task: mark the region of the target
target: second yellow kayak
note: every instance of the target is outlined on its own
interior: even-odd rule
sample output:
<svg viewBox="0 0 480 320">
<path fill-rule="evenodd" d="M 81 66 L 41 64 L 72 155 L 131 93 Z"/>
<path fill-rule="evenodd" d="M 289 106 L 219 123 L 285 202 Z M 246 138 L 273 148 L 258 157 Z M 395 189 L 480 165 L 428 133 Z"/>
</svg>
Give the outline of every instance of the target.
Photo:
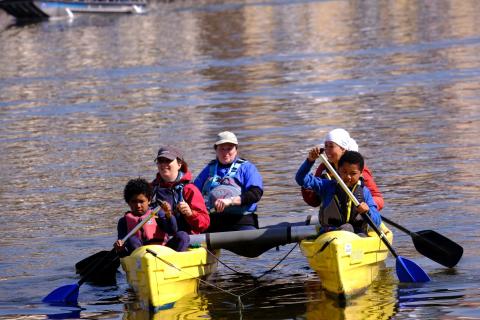
<svg viewBox="0 0 480 320">
<path fill-rule="evenodd" d="M 327 292 L 338 297 L 343 298 L 358 294 L 365 290 L 377 277 L 381 263 L 387 258 L 388 253 L 388 249 L 377 235 L 373 231 L 369 233 L 368 237 L 362 237 L 351 232 L 343 231 L 331 231 L 321 235 L 314 240 L 303 240 L 300 245 L 302 252 L 307 259 L 311 268 L 317 273 L 321 280 L 322 285 Z M 393 234 L 382 222 L 381 229 L 385 234 L 389 242 L 392 243 Z"/>
</svg>

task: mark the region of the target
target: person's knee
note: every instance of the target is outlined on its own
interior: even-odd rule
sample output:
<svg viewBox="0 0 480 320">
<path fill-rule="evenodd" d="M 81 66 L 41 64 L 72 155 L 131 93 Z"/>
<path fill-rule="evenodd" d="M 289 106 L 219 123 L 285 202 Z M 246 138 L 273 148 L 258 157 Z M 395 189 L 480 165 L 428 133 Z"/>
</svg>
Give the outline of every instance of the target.
<svg viewBox="0 0 480 320">
<path fill-rule="evenodd" d="M 352 225 L 353 224 L 347 223 L 342 225 L 337 229 L 339 230 L 348 231 L 353 233 L 354 231 L 354 229 Z"/>
<path fill-rule="evenodd" d="M 190 238 L 188 234 L 184 231 L 180 231 L 175 234 L 172 245 L 176 248 L 173 248 L 177 251 L 185 251 L 188 249 L 190 242 Z"/>
</svg>

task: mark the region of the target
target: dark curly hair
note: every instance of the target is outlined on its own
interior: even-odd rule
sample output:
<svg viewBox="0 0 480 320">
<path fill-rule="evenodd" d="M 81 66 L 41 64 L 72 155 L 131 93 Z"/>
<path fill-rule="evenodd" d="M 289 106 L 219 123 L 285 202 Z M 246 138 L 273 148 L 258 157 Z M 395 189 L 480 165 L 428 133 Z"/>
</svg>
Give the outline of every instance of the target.
<svg viewBox="0 0 480 320">
<path fill-rule="evenodd" d="M 360 165 L 359 166 L 360 171 L 363 171 L 364 167 L 364 159 L 362 155 L 358 152 L 354 151 L 346 151 L 340 158 L 338 163 L 338 167 L 342 166 L 343 163 L 356 164 Z"/>
<path fill-rule="evenodd" d="M 135 178 L 137 179 L 133 179 L 129 180 L 124 189 L 124 198 L 127 203 L 136 195 L 142 194 L 146 196 L 148 200 L 152 199 L 153 192 L 151 184 L 144 179 L 142 178 Z"/>
</svg>

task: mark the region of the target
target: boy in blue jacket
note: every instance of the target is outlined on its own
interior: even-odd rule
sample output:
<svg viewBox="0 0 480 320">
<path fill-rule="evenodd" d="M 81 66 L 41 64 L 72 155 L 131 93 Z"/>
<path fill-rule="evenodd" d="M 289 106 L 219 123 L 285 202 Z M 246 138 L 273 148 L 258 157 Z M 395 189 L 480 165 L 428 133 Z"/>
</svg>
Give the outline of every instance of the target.
<svg viewBox="0 0 480 320">
<path fill-rule="evenodd" d="M 353 151 L 346 151 L 340 159 L 338 163 L 338 173 L 342 179 L 360 203 L 358 207 L 354 206 L 352 201 L 335 180 L 316 177 L 309 172 L 320 155 L 320 148 L 315 147 L 310 150 L 307 158 L 298 170 L 295 179 L 300 186 L 312 190 L 317 193 L 322 202 L 320 209 L 320 223 L 327 229 L 340 229 L 350 231 L 357 233 L 367 233 L 367 222 L 360 216 L 363 214 L 369 214 L 375 225 L 379 226 L 381 223 L 381 218 L 375 203 L 369 189 L 362 184 L 361 176 L 364 166 L 364 159 L 360 153 Z"/>
</svg>

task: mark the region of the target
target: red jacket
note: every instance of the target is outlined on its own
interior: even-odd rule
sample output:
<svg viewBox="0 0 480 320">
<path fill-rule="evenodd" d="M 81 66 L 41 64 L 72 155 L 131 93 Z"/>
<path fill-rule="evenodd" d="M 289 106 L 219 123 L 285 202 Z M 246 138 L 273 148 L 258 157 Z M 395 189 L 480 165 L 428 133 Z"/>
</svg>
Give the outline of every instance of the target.
<svg viewBox="0 0 480 320">
<path fill-rule="evenodd" d="M 367 186 L 371 193 L 379 211 L 383 209 L 384 205 L 384 199 L 375 182 L 372 174 L 366 164 L 362 173 L 364 181 L 365 186 Z M 310 189 L 301 188 L 302 197 L 307 204 L 313 207 L 316 207 L 320 205 L 320 201 L 314 191 Z M 319 177 L 326 168 L 322 162 L 318 167 L 315 173 L 315 176 Z"/>
<path fill-rule="evenodd" d="M 183 175 L 180 181 L 170 182 L 166 182 L 161 179 L 159 172 L 152 184 L 153 187 L 158 186 L 171 189 L 178 184 L 184 183 L 183 194 L 184 201 L 188 204 L 192 211 L 192 215 L 190 216 L 181 215 L 181 217 L 177 217 L 178 226 L 180 231 L 185 231 L 191 234 L 198 234 L 203 232 L 210 226 L 210 219 L 202 194 L 194 184 L 189 182 L 192 180 L 192 174 L 188 171 L 183 173 Z M 187 230 L 182 230 L 182 219 L 184 219 L 188 225 Z M 175 207 L 171 209 L 175 211 Z"/>
</svg>

